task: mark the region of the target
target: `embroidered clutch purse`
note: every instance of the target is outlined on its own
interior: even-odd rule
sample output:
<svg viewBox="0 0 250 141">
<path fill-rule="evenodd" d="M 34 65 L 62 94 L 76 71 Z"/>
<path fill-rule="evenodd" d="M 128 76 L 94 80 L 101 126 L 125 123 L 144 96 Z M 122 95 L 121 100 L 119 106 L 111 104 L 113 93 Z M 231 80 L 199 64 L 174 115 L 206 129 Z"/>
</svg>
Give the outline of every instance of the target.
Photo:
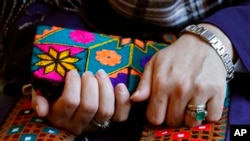
<svg viewBox="0 0 250 141">
<path fill-rule="evenodd" d="M 84 30 L 64 28 L 53 26 L 38 26 L 35 38 L 33 51 L 31 68 L 32 74 L 32 86 L 43 95 L 50 99 L 55 99 L 61 94 L 64 83 L 64 79 L 68 70 L 77 69 L 80 75 L 85 71 L 88 70 L 94 73 L 101 68 L 105 70 L 109 76 L 113 85 L 115 85 L 122 82 L 126 84 L 130 92 L 134 91 L 142 73 L 145 65 L 155 52 L 169 45 L 168 43 L 161 43 L 150 41 L 143 41 L 138 39 L 126 38 L 121 37 L 90 32 Z"/>
</svg>

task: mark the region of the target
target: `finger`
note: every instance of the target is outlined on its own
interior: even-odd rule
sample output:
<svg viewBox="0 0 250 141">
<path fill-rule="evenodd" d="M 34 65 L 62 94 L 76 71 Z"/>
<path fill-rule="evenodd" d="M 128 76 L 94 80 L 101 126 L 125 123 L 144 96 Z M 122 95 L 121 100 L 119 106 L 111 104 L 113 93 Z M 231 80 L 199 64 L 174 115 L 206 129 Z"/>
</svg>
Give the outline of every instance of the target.
<svg viewBox="0 0 250 141">
<path fill-rule="evenodd" d="M 46 117 L 48 115 L 49 111 L 49 103 L 46 98 L 45 98 L 42 96 L 38 95 L 36 91 L 33 88 L 32 90 L 32 107 L 36 112 L 39 117 Z"/>
<path fill-rule="evenodd" d="M 226 95 L 224 95 L 217 95 L 215 96 L 207 102 L 207 109 L 208 113 L 206 119 L 206 121 L 211 122 L 216 122 L 220 120 L 223 112 L 224 105 L 224 101 L 225 97 L 222 97 Z"/>
<path fill-rule="evenodd" d="M 80 81 L 80 77 L 77 71 L 76 70 L 72 70 L 68 72 L 65 79 L 65 83 L 64 88 L 62 94 L 56 102 L 52 106 L 50 114 L 48 118 L 58 126 L 61 126 L 67 124 L 76 110 L 80 102 L 80 86 L 81 82 Z"/>
<path fill-rule="evenodd" d="M 197 114 L 195 111 L 190 111 L 186 111 L 185 121 L 185 125 L 188 127 L 193 127 L 201 125 L 203 121 L 203 119 L 200 119 L 196 118 Z M 198 105 L 204 105 L 202 104 L 195 104 Z M 190 113 L 192 112 L 192 114 Z"/>
<path fill-rule="evenodd" d="M 207 112 L 207 116 L 205 118 L 206 121 L 209 122 L 215 122 L 219 120 L 221 118 L 223 110 L 224 102 L 226 91 L 226 89 L 222 89 L 226 87 L 222 82 L 221 85 L 216 84 L 216 87 L 213 82 L 212 85 L 209 85 L 199 86 L 198 90 L 197 95 L 194 96 L 189 103 L 190 104 L 194 104 L 200 105 L 198 104 L 204 105 L 205 104 Z M 202 121 L 198 121 L 193 118 L 187 114 L 185 122 L 187 126 L 192 127 L 197 126 L 202 124 Z"/>
<path fill-rule="evenodd" d="M 145 68 L 142 76 L 135 92 L 132 94 L 131 99 L 132 101 L 137 102 L 143 101 L 148 99 L 150 95 L 151 89 L 151 79 L 153 71 L 152 62 L 153 64 L 153 60 L 154 56 L 147 64 Z"/>
<path fill-rule="evenodd" d="M 173 93 L 169 98 L 169 102 L 167 110 L 166 121 L 168 126 L 173 127 L 178 127 L 182 125 L 184 121 L 186 109 L 187 104 L 190 99 L 189 92 L 190 94 L 191 85 L 193 85 L 188 82 L 190 81 L 183 81 L 185 80 L 179 81 L 175 76 L 176 80 L 169 79 L 167 80 L 169 85 L 167 86 L 173 88 L 171 91 L 171 89 L 165 90 Z"/>
<path fill-rule="evenodd" d="M 112 118 L 113 121 L 120 122 L 127 120 L 128 116 L 129 116 L 129 112 L 131 107 L 130 96 L 129 92 L 125 84 L 121 83 L 117 85 L 115 89 L 115 101 L 116 99 L 115 108 L 115 112 L 113 117 Z"/>
<path fill-rule="evenodd" d="M 203 121 L 202 119 L 199 119 L 195 116 L 197 116 L 195 111 L 191 112 L 194 113 L 193 115 L 187 111 L 186 111 L 185 121 L 185 125 L 189 127 L 193 127 L 201 125 Z M 205 106 L 204 110 L 206 110 L 207 102 L 207 101 L 209 98 L 210 97 L 205 97 L 205 95 L 198 94 L 192 98 L 191 99 L 189 102 L 188 104 L 187 102 L 186 109 L 187 110 L 188 110 L 188 105 L 195 105 L 193 106 L 203 105 Z"/>
<path fill-rule="evenodd" d="M 178 127 L 182 125 L 185 117 L 185 111 L 187 102 L 186 104 L 185 100 L 175 97 L 171 97 L 169 101 L 168 108 L 167 107 L 166 121 L 167 125 L 171 127 Z"/>
<path fill-rule="evenodd" d="M 167 90 L 168 90 L 166 80 L 162 80 L 162 76 L 159 72 L 158 75 L 154 73 L 152 85 L 152 92 L 149 101 L 147 111 L 147 118 L 149 121 L 151 123 L 155 125 L 159 125 L 163 123 L 165 120 L 168 104 L 168 97 L 166 89 Z"/>
<path fill-rule="evenodd" d="M 99 103 L 99 95 L 98 84 L 97 80 L 93 74 L 93 73 L 87 71 L 82 75 L 81 80 L 81 91 L 80 104 L 72 120 L 71 124 L 70 124 L 72 129 L 74 129 L 74 132 L 79 134 L 84 131 L 85 131 L 94 130 L 90 128 L 94 128 L 91 126 L 89 126 L 96 113 L 98 109 Z"/>
<path fill-rule="evenodd" d="M 95 116 L 95 118 L 94 120 L 99 123 L 106 122 L 104 121 L 109 121 L 113 115 L 114 114 L 115 102 L 114 89 L 109 77 L 103 69 L 99 69 L 101 70 L 98 70 L 96 76 L 98 81 L 99 89 L 99 105 L 98 110 Z"/>
</svg>

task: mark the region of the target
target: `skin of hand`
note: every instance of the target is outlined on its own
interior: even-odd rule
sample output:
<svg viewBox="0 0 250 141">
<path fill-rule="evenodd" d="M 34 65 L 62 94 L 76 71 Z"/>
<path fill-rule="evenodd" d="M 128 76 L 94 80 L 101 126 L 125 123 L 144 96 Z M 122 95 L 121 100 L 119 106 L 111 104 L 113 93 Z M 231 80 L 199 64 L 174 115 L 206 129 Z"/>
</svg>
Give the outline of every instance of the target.
<svg viewBox="0 0 250 141">
<path fill-rule="evenodd" d="M 42 117 L 46 117 L 54 126 L 65 129 L 71 132 L 76 135 L 78 135 L 84 132 L 94 131 L 98 129 L 92 122 L 94 119 L 97 123 L 101 123 L 110 120 L 114 122 L 119 122 L 124 121 L 128 118 L 128 114 L 131 106 L 129 93 L 125 85 L 121 83 L 114 88 L 108 76 L 104 70 L 99 70 L 94 76 L 91 72 L 87 71 L 80 76 L 76 70 L 72 70 L 67 73 L 66 77 L 64 89 L 61 96 L 57 100 L 57 101 L 50 105 L 48 101 L 44 97 L 37 94 L 35 90 L 32 90 L 32 105 L 33 109 L 37 112 L 38 116 Z"/>
<path fill-rule="evenodd" d="M 132 102 L 137 102 L 149 100 L 146 114 L 149 122 L 155 125 L 159 125 L 164 123 L 171 127 L 178 127 L 184 124 L 189 127 L 197 126 L 202 124 L 202 122 L 195 119 L 186 113 L 186 109 L 188 104 L 198 105 L 205 104 L 207 108 L 208 113 L 205 120 L 208 122 L 215 122 L 220 119 L 223 111 L 224 102 L 226 91 L 226 78 L 227 72 L 221 59 L 213 48 L 199 37 L 193 34 L 188 33 L 184 33 L 179 39 L 166 48 L 156 53 L 147 64 L 142 77 L 136 91 L 135 91 L 131 97 Z M 225 46 L 231 57 L 235 59 L 235 56 L 231 42 L 225 34 L 215 26 L 207 24 L 199 24 L 202 26 L 212 31 L 222 42 Z"/>
</svg>

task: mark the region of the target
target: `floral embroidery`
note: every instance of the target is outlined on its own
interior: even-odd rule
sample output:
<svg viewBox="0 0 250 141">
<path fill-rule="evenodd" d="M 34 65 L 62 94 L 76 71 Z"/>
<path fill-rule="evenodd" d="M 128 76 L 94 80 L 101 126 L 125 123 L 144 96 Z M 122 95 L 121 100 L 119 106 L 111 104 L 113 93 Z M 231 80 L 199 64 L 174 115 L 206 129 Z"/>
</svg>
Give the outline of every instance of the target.
<svg viewBox="0 0 250 141">
<path fill-rule="evenodd" d="M 61 76 L 65 76 L 66 72 L 66 70 L 69 70 L 76 69 L 74 65 L 74 63 L 78 61 L 80 59 L 73 57 L 71 57 L 70 54 L 69 50 L 61 51 L 63 52 L 58 52 L 52 48 L 50 48 L 48 54 L 38 54 L 38 58 L 42 59 L 40 61 L 35 64 L 38 66 L 40 66 L 45 68 L 45 74 L 49 73 L 53 71 L 55 71 L 61 75 Z"/>
<path fill-rule="evenodd" d="M 103 65 L 114 66 L 120 63 L 121 62 L 121 58 L 123 58 L 118 54 L 116 54 L 118 53 L 112 50 L 108 50 L 104 49 L 100 51 L 97 51 L 96 54 L 96 60 L 97 60 Z"/>
<path fill-rule="evenodd" d="M 70 38 L 76 42 L 81 43 L 82 43 L 86 44 L 91 42 L 94 41 L 95 35 L 89 32 L 80 30 L 74 30 L 70 32 Z"/>
</svg>

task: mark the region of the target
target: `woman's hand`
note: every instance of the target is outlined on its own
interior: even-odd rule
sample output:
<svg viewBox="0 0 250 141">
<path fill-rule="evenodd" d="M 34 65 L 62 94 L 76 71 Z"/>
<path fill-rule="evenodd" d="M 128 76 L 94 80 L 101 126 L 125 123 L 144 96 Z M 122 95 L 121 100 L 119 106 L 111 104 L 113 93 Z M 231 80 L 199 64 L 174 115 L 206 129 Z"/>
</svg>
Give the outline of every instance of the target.
<svg viewBox="0 0 250 141">
<path fill-rule="evenodd" d="M 201 125 L 202 121 L 197 120 L 185 112 L 189 104 L 194 105 L 206 105 L 207 115 L 205 120 L 209 122 L 213 122 L 217 121 L 221 118 L 224 102 L 226 91 L 226 75 L 227 73 L 221 59 L 216 52 L 210 45 L 194 35 L 190 34 L 185 34 L 168 47 L 156 53 L 148 63 L 146 66 L 143 76 L 135 93 L 132 95 L 131 100 L 137 102 L 149 99 L 147 111 L 147 117 L 150 122 L 155 125 L 159 125 L 165 122 L 168 125 L 172 127 L 177 127 L 184 124 L 190 127 Z M 218 29 L 210 25 L 203 24 L 208 28 L 213 31 L 222 41 L 227 48 L 230 55 L 233 56 L 232 45 L 226 36 Z"/>
<path fill-rule="evenodd" d="M 114 90 L 113 86 L 107 74 L 103 70 L 99 70 L 95 76 L 90 72 L 86 72 L 80 77 L 76 70 L 72 70 L 66 76 L 64 89 L 60 98 L 51 105 L 49 105 L 48 101 L 43 97 L 36 94 L 36 93 L 33 89 L 32 94 L 32 105 L 40 117 L 46 117 L 54 126 L 68 130 L 77 135 L 83 132 L 96 130 L 97 126 L 93 122 L 99 123 L 103 123 L 109 121 L 119 122 L 123 121 L 127 119 L 131 104 L 130 105 L 129 92 L 124 84 L 118 84 Z"/>
</svg>

